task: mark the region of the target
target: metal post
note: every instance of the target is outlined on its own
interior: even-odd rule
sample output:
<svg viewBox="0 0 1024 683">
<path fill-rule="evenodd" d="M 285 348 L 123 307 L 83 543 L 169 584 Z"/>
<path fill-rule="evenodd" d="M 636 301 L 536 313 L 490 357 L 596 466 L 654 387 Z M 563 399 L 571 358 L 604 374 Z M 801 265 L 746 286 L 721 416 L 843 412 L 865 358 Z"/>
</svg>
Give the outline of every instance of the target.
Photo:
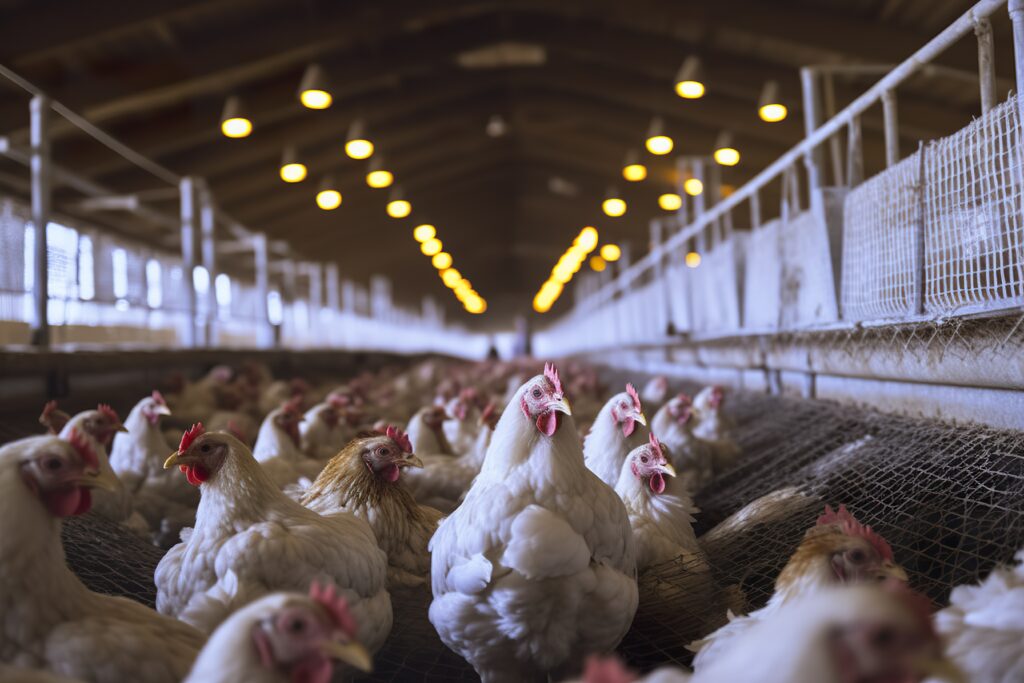
<svg viewBox="0 0 1024 683">
<path fill-rule="evenodd" d="M 269 318 L 269 314 L 267 306 L 269 291 L 269 267 L 267 238 L 263 233 L 251 235 L 254 257 L 256 287 L 258 300 L 257 331 L 257 343 L 260 348 L 271 348 L 274 344 L 274 330 Z"/>
<path fill-rule="evenodd" d="M 701 193 L 694 198 L 694 212 L 693 220 L 695 221 L 704 213 L 706 205 L 705 202 L 705 195 L 709 190 L 705 170 L 704 160 L 698 158 L 692 160 L 692 168 L 693 176 L 700 181 L 704 189 Z"/>
<path fill-rule="evenodd" d="M 804 67 L 801 71 L 801 79 L 804 113 L 805 133 L 808 137 L 812 135 L 822 123 L 821 106 L 818 88 L 817 74 L 812 68 Z M 808 179 L 810 192 L 812 197 L 822 185 L 823 168 L 824 166 L 823 151 L 818 144 L 805 155 L 805 164 L 808 170 Z"/>
<path fill-rule="evenodd" d="M 202 341 L 204 346 L 211 347 L 215 345 L 216 338 L 215 331 L 216 321 L 218 317 L 218 304 L 216 296 L 215 230 L 215 214 L 210 189 L 202 182 L 199 195 L 200 203 L 201 259 L 204 268 L 207 272 L 209 277 L 209 285 L 206 295 L 206 312 L 202 328 L 203 332 Z"/>
<path fill-rule="evenodd" d="M 991 22 L 986 18 L 975 19 L 974 29 L 978 45 L 978 66 L 982 114 L 988 113 L 996 104 L 994 55 L 994 46 Z"/>
<path fill-rule="evenodd" d="M 913 308 L 911 315 L 923 315 L 925 310 L 926 230 L 927 185 L 925 175 L 926 167 L 925 160 L 926 148 L 923 142 L 919 142 L 918 151 L 919 155 L 918 186 L 918 213 L 915 234 L 915 266 L 914 273 L 915 279 Z"/>
<path fill-rule="evenodd" d="M 184 176 L 179 183 L 181 231 L 181 245 L 183 265 L 184 283 L 186 291 L 187 304 L 186 308 L 188 319 L 184 332 L 185 336 L 182 344 L 186 347 L 195 347 L 197 343 L 197 300 L 193 277 L 196 264 L 195 243 L 195 195 L 194 179 L 188 176 Z"/>
<path fill-rule="evenodd" d="M 847 160 L 848 164 L 846 176 L 848 187 L 853 187 L 859 185 L 863 180 L 863 154 L 860 116 L 854 116 L 850 121 L 848 125 L 848 143 Z"/>
<path fill-rule="evenodd" d="M 326 305 L 333 313 L 337 313 L 340 309 L 339 270 L 337 263 L 329 263 L 324 268 L 326 296 Z"/>
<path fill-rule="evenodd" d="M 899 160 L 899 139 L 898 124 L 897 103 L 895 91 L 890 89 L 885 91 L 882 96 L 884 123 L 884 131 L 887 167 L 893 167 Z"/>
<path fill-rule="evenodd" d="M 833 178 L 832 176 L 833 185 L 840 187 L 844 185 L 842 150 L 841 141 L 838 133 L 829 137 L 830 154 Z M 830 73 L 825 76 L 824 81 L 825 116 L 831 119 L 835 114 L 835 97 L 834 80 L 833 75 Z"/>
<path fill-rule="evenodd" d="M 1009 0 L 1008 5 L 1009 14 L 1012 22 L 1013 32 L 1016 91 L 1018 98 L 1024 91 L 1024 0 Z"/>
<path fill-rule="evenodd" d="M 31 208 L 34 242 L 34 269 L 33 316 L 31 331 L 31 344 L 43 348 L 50 346 L 50 330 L 48 318 L 48 276 L 47 235 L 52 195 L 51 172 L 51 150 L 49 136 L 50 101 L 46 96 L 37 95 L 30 101 L 31 187 Z"/>
<path fill-rule="evenodd" d="M 755 189 L 752 193 L 750 197 L 751 226 L 753 231 L 761 226 L 762 218 L 759 190 Z"/>
</svg>

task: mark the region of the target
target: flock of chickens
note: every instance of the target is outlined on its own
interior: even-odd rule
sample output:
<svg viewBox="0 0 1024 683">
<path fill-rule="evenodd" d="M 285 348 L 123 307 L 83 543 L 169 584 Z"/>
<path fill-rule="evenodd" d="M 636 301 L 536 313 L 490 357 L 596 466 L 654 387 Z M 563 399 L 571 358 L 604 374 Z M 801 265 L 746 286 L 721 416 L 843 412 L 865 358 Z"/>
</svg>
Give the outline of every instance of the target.
<svg viewBox="0 0 1024 683">
<path fill-rule="evenodd" d="M 321 683 L 369 670 L 399 618 L 428 620 L 445 645 L 463 657 L 486 682 L 580 679 L 593 683 L 622 683 L 639 679 L 611 654 L 630 629 L 657 568 L 676 561 L 709 580 L 692 584 L 712 623 L 689 648 L 696 653 L 693 672 L 666 665 L 641 679 L 648 682 L 901 683 L 942 680 L 993 683 L 1024 681 L 1024 565 L 996 569 L 981 585 L 956 587 L 949 606 L 933 615 L 929 601 L 913 591 L 889 544 L 846 509 L 826 507 L 778 577 L 768 604 L 750 612 L 739 587 L 718 586 L 694 530 L 692 493 L 742 457 L 721 410 L 723 389 L 710 386 L 693 398 L 672 394 L 664 376 L 607 397 L 594 369 L 575 364 L 531 376 L 525 362 L 458 365 L 430 359 L 406 370 L 367 372 L 341 386 L 275 381 L 261 364 L 214 368 L 205 378 L 141 398 L 124 421 L 107 405 L 69 417 L 52 401 L 39 419 L 50 432 L 0 446 L 0 679 L 7 681 L 277 681 Z M 67 568 L 61 543 L 61 518 L 92 511 L 167 549 L 153 577 L 157 590 L 156 611 L 132 600 L 93 593 Z"/>
</svg>

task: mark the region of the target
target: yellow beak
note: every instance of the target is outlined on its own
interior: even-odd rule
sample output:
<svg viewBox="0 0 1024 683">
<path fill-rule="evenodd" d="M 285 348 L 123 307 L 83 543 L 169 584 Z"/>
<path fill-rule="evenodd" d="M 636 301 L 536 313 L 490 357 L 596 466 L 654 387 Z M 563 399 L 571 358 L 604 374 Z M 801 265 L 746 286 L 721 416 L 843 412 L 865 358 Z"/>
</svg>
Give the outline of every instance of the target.
<svg viewBox="0 0 1024 683">
<path fill-rule="evenodd" d="M 170 408 L 164 405 L 158 405 L 154 411 L 155 414 L 159 415 L 168 416 L 172 414 Z"/>
<path fill-rule="evenodd" d="M 563 396 L 561 399 L 551 404 L 550 403 L 550 407 L 555 410 L 563 413 L 570 416 L 572 415 L 571 408 L 567 398 Z"/>
<path fill-rule="evenodd" d="M 97 488 L 109 491 L 116 491 L 120 482 L 112 472 L 102 469 L 99 472 L 88 474 L 79 480 L 79 485 L 88 488 Z"/>
<path fill-rule="evenodd" d="M 678 476 L 674 467 L 671 463 L 666 463 L 660 467 L 662 473 L 666 474 L 673 477 Z"/>
<path fill-rule="evenodd" d="M 908 582 L 909 578 L 905 570 L 900 566 L 890 561 L 887 561 L 882 564 L 881 571 L 881 576 L 884 578 L 891 578 L 896 579 L 902 582 Z"/>
<path fill-rule="evenodd" d="M 420 468 L 424 468 L 424 464 L 422 460 L 417 456 L 410 454 L 405 460 L 406 467 L 407 466 Z"/>
<path fill-rule="evenodd" d="M 127 433 L 130 431 L 122 424 L 120 424 L 117 430 L 119 432 Z"/>
<path fill-rule="evenodd" d="M 163 467 L 165 469 L 169 469 L 179 464 L 179 452 L 175 450 L 165 461 Z"/>
<path fill-rule="evenodd" d="M 372 657 L 365 647 L 360 644 L 355 642 L 347 643 L 340 643 L 333 641 L 325 641 L 321 646 L 322 653 L 327 656 L 345 663 L 361 671 L 366 672 L 372 671 Z"/>
<path fill-rule="evenodd" d="M 646 417 L 643 413 L 638 411 L 633 418 L 642 425 L 646 427 L 648 425 Z"/>
</svg>

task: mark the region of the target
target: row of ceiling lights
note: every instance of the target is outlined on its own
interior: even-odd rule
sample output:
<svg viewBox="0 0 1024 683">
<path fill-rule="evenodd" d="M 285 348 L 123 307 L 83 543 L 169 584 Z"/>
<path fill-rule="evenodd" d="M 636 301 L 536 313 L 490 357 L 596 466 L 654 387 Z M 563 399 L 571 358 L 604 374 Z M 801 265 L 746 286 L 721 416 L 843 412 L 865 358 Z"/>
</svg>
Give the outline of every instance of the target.
<svg viewBox="0 0 1024 683">
<path fill-rule="evenodd" d="M 572 244 L 561 256 L 548 277 L 536 294 L 533 301 L 533 309 L 539 313 L 546 313 L 552 307 L 589 255 L 597 248 L 599 241 L 598 231 L 594 227 L 588 226 L 582 229 Z M 590 257 L 589 262 L 591 268 L 598 272 L 605 270 L 607 262 L 617 261 L 621 256 L 621 249 L 616 244 L 603 244 L 598 253 Z"/>
<path fill-rule="evenodd" d="M 424 255 L 430 257 L 443 282 L 455 295 L 467 311 L 473 314 L 481 314 L 487 310 L 487 301 L 474 290 L 471 283 L 454 268 L 452 256 L 444 250 L 434 225 L 422 224 L 414 228 L 413 235 Z M 374 158 L 375 147 L 367 134 L 365 122 L 357 118 L 349 127 L 344 148 L 346 155 L 355 160 L 370 160 L 365 179 L 368 186 L 375 189 L 382 189 L 394 185 L 394 174 L 385 168 L 379 154 Z M 308 67 L 300 84 L 298 98 L 307 109 L 322 110 L 329 108 L 334 100 L 329 90 L 325 73 L 320 65 L 313 64 Z M 253 130 L 252 120 L 246 115 L 240 98 L 233 96 L 228 99 L 221 117 L 221 131 L 228 138 L 246 138 Z M 287 183 L 301 183 L 308 177 L 308 168 L 299 158 L 295 147 L 290 146 L 285 148 L 279 170 L 280 179 Z M 318 208 L 327 211 L 336 210 L 344 200 L 332 176 L 326 176 L 321 181 L 315 198 Z M 393 187 L 385 210 L 390 217 L 401 220 L 412 213 L 412 203 L 404 197 L 400 188 Z"/>
</svg>

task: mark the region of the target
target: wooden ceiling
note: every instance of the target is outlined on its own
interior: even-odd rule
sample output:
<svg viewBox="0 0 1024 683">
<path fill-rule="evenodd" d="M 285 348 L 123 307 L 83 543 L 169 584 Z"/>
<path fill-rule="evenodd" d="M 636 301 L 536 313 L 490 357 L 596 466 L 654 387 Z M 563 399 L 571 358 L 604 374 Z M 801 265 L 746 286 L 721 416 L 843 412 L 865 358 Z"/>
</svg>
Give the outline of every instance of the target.
<svg viewBox="0 0 1024 683">
<path fill-rule="evenodd" d="M 646 249 L 649 219 L 658 214 L 655 198 L 675 182 L 673 160 L 646 156 L 652 173 L 646 183 L 627 185 L 618 173 L 628 149 L 640 149 L 651 115 L 662 115 L 682 154 L 708 154 L 719 131 L 730 129 L 743 156 L 740 166 L 723 171 L 724 181 L 738 186 L 801 138 L 798 67 L 818 63 L 895 63 L 907 57 L 972 3 L 967 0 L 757 0 L 603 2 L 598 0 L 344 0 L 105 0 L 0 0 L 0 61 L 135 149 L 177 172 L 207 178 L 219 205 L 248 228 L 288 242 L 303 259 L 338 262 L 344 277 L 363 281 L 376 272 L 392 277 L 397 299 L 412 306 L 429 293 L 469 322 L 410 237 L 415 223 L 432 221 L 459 268 L 488 300 L 491 311 L 475 324 L 504 324 L 512 314 L 529 311 L 533 294 L 582 225 L 596 224 L 604 240 L 631 243 L 635 254 Z M 978 107 L 975 89 L 921 80 L 900 91 L 900 118 L 907 151 L 917 139 L 948 134 L 971 119 Z M 157 181 L 68 127 L 59 125 L 54 160 L 122 193 L 154 188 Z M 360 116 L 415 211 L 401 222 L 385 216 L 386 192 L 365 186 L 366 163 L 349 160 L 341 150 L 348 125 Z M 544 64 L 471 69 L 460 66 L 458 55 L 504 43 L 543 48 Z M 331 79 L 334 105 L 321 113 L 300 107 L 295 93 L 306 65 L 321 63 Z M 701 56 L 708 95 L 698 101 L 681 101 L 671 89 L 675 71 L 689 53 Z M 255 132 L 245 140 L 226 140 L 218 130 L 220 112 L 229 94 L 240 94 L 253 117 Z M 0 132 L 26 137 L 27 98 L 0 85 Z M 777 79 L 791 108 L 784 123 L 764 124 L 755 115 L 761 85 Z M 284 145 L 296 145 L 311 171 L 306 183 L 286 186 L 276 174 Z M 338 211 L 322 212 L 313 202 L 317 181 L 333 173 L 345 198 Z M 881 113 L 864 119 L 869 172 L 881 168 Z M 625 218 L 609 219 L 599 214 L 600 201 L 609 185 L 622 189 L 631 207 Z M 998 75 L 1013 75 L 1008 21 L 995 22 Z M 975 43 L 968 39 L 947 52 L 943 64 L 975 71 Z M 173 248 L 177 236 L 152 226 L 121 221 L 117 227 Z M 839 106 L 870 84 L 863 78 L 836 81 Z M 504 137 L 488 138 L 484 126 L 493 114 L 509 123 Z M 552 177 L 570 182 L 576 194 L 555 194 L 550 189 Z M 0 167 L 0 184 L 13 175 Z"/>
</svg>

